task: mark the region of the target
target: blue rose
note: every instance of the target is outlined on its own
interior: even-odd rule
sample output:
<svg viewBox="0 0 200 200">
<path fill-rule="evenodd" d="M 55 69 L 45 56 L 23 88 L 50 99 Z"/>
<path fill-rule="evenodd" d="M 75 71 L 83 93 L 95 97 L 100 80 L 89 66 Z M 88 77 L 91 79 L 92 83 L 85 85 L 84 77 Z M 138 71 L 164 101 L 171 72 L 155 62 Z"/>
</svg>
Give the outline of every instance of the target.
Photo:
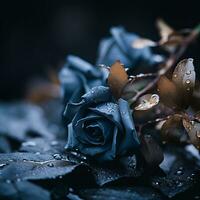
<svg viewBox="0 0 200 200">
<path fill-rule="evenodd" d="M 101 162 L 114 160 L 134 152 L 138 147 L 140 143 L 138 137 L 133 121 L 129 106 L 127 101 L 120 99 L 117 101 L 114 100 L 108 87 L 100 86 L 91 89 L 89 92 L 82 96 L 80 103 L 71 103 L 67 104 L 64 114 L 68 120 L 64 123 L 68 124 L 68 137 L 66 147 L 67 150 L 77 149 L 84 154 L 91 156 Z"/>
<path fill-rule="evenodd" d="M 120 60 L 126 67 L 130 68 L 130 67 L 146 65 L 144 66 L 152 66 L 157 63 L 162 61 L 162 57 L 158 55 L 154 55 L 149 47 L 146 47 L 141 49 L 137 49 L 132 47 L 132 43 L 137 39 L 139 38 L 139 36 L 133 33 L 129 33 L 122 27 L 115 27 L 111 28 L 110 32 L 112 36 L 109 38 L 103 39 L 100 43 L 99 50 L 99 54 L 97 62 L 97 64 L 102 64 L 109 65 L 113 64 L 116 60 Z"/>
<path fill-rule="evenodd" d="M 78 102 L 83 94 L 84 94 L 89 91 L 92 87 L 96 86 L 103 85 L 105 84 L 108 73 L 107 70 L 99 67 L 95 67 L 89 63 L 83 60 L 78 57 L 71 55 L 69 55 L 66 60 L 67 60 L 66 64 L 64 65 L 59 74 L 59 80 L 60 80 L 62 96 L 65 103 L 72 102 Z"/>
</svg>

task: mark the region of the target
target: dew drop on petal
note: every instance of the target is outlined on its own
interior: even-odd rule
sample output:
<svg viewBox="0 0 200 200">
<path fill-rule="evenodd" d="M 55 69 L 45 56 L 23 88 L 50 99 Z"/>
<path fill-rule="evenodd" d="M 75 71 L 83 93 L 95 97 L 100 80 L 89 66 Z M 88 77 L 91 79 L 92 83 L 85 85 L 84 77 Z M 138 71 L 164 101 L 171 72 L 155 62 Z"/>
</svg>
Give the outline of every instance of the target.
<svg viewBox="0 0 200 200">
<path fill-rule="evenodd" d="M 186 81 L 186 84 L 190 84 L 190 80 L 188 78 Z"/>
<path fill-rule="evenodd" d="M 0 165 L 0 169 L 6 166 L 8 164 L 2 163 Z"/>
<path fill-rule="evenodd" d="M 54 164 L 52 163 L 48 163 L 47 166 L 50 167 L 54 167 Z"/>
</svg>

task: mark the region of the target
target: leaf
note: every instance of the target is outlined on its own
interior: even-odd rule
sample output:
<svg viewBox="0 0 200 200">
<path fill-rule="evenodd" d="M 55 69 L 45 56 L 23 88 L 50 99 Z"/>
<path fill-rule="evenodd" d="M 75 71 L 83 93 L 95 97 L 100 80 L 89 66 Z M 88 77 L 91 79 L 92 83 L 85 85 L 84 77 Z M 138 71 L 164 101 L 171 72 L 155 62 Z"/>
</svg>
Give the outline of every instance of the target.
<svg viewBox="0 0 200 200">
<path fill-rule="evenodd" d="M 164 157 L 163 152 L 161 148 L 156 142 L 151 135 L 143 135 L 142 139 L 142 143 L 141 148 L 140 150 L 144 158 L 144 159 L 148 166 L 152 167 L 156 167 L 157 166 L 163 161 Z"/>
<path fill-rule="evenodd" d="M 33 200 L 37 199 L 40 200 L 49 200 L 51 199 L 50 194 L 47 190 L 43 189 L 43 188 L 36 185 L 27 181 L 21 181 L 14 183 L 10 182 L 6 181 L 8 182 L 0 182 L 0 199 L 19 200 L 28 200 L 26 199 Z"/>
<path fill-rule="evenodd" d="M 89 164 L 90 168 L 91 167 L 96 183 L 101 186 L 110 184 L 115 182 L 119 182 L 121 180 L 132 178 L 137 178 L 142 175 L 143 169 L 138 169 L 137 166 L 138 165 L 135 154 L 132 156 L 125 157 L 120 160 L 117 162 L 110 163 L 109 165 L 104 165 Z"/>
<path fill-rule="evenodd" d="M 44 116 L 43 110 L 38 106 L 26 103 L 19 103 L 11 104 L 7 103 L 1 104 L 0 105 L 0 135 L 13 139 L 16 141 L 24 141 L 31 137 L 41 136 L 42 137 L 52 139 L 55 137 L 54 130 L 49 128 L 48 123 L 45 117 Z"/>
<path fill-rule="evenodd" d="M 167 24 L 166 23 L 164 20 L 160 19 L 158 19 L 156 23 L 156 25 L 159 31 L 160 37 L 161 35 L 161 40 L 163 41 L 167 41 L 169 36 L 175 31 Z"/>
<path fill-rule="evenodd" d="M 169 167 L 169 171 L 167 171 L 165 176 L 155 175 L 151 178 L 151 182 L 152 186 L 158 190 L 163 194 L 169 198 L 178 199 L 191 199 L 195 192 L 192 189 L 196 187 L 199 188 L 199 184 L 198 181 L 199 177 L 198 164 L 198 160 L 194 158 L 192 154 L 186 151 L 183 147 L 174 146 L 170 146 L 166 147 L 164 151 L 165 155 L 168 155 L 169 160 L 163 162 L 170 165 Z M 193 191 L 192 193 L 190 192 Z"/>
<path fill-rule="evenodd" d="M 184 131 L 182 124 L 182 117 L 180 115 L 174 114 L 176 115 L 170 116 L 170 118 L 166 120 L 161 129 L 161 134 L 163 141 L 173 143 L 187 142 L 187 137 Z"/>
<path fill-rule="evenodd" d="M 49 153 L 54 154 L 59 153 L 63 153 L 64 151 L 64 147 L 66 144 L 66 142 L 65 141 L 57 140 L 49 140 L 45 138 L 33 138 L 35 139 L 27 140 L 27 141 L 22 143 L 20 149 L 20 151 L 24 152 L 45 154 Z"/>
<path fill-rule="evenodd" d="M 185 128 L 189 136 L 190 140 L 190 141 L 196 148 L 200 150 L 200 123 L 195 121 L 191 121 L 187 119 L 183 119 L 183 125 Z"/>
<path fill-rule="evenodd" d="M 128 76 L 125 70 L 123 65 L 119 62 L 121 61 L 117 61 L 111 66 L 110 71 L 108 78 L 108 84 L 112 92 L 112 93 L 117 99 L 120 98 L 122 91 L 125 85 L 127 84 L 128 80 Z"/>
<path fill-rule="evenodd" d="M 173 73 L 172 80 L 173 82 L 176 86 L 181 92 L 184 96 L 182 98 L 186 99 L 192 95 L 195 84 L 195 77 L 196 75 L 194 70 L 193 59 L 189 58 L 190 59 L 185 59 L 179 62 L 175 68 Z"/>
<path fill-rule="evenodd" d="M 88 174 L 88 167 L 82 164 L 77 164 L 68 160 L 67 158 L 68 157 L 63 155 L 58 157 L 53 155 L 45 154 L 21 153 L 18 152 L 16 153 L 0 154 L 0 162 L 1 166 L 0 171 L 1 176 L 0 177 L 0 181 L 4 181 L 9 180 L 9 181 L 32 180 L 36 180 L 53 179 L 68 175 L 75 171 L 80 170 L 84 172 L 84 176 Z"/>
<path fill-rule="evenodd" d="M 156 94 L 146 94 L 139 98 L 138 102 L 139 102 L 137 106 L 136 105 L 135 110 L 139 110 L 141 111 L 148 110 L 152 108 L 158 104 L 159 102 L 159 96 Z"/>
<path fill-rule="evenodd" d="M 119 199 L 128 200 L 132 199 L 141 200 L 161 200 L 162 198 L 162 196 L 153 189 L 149 187 L 137 186 L 134 186 L 130 187 L 117 187 L 103 188 L 99 188 L 83 189 L 77 192 L 83 199 L 98 200 L 111 199 L 115 200 Z"/>
<path fill-rule="evenodd" d="M 139 39 L 134 40 L 132 44 L 133 49 L 134 48 L 141 49 L 147 47 L 153 47 L 157 46 L 157 43 L 149 39 L 141 38 L 137 38 Z"/>
<path fill-rule="evenodd" d="M 179 98 L 178 92 L 174 83 L 171 81 L 165 76 L 161 76 L 161 77 L 158 82 L 158 89 L 159 95 L 161 99 L 161 100 L 165 105 L 174 108 L 172 107 L 177 107 L 177 104 L 179 99 L 178 96 Z"/>
</svg>

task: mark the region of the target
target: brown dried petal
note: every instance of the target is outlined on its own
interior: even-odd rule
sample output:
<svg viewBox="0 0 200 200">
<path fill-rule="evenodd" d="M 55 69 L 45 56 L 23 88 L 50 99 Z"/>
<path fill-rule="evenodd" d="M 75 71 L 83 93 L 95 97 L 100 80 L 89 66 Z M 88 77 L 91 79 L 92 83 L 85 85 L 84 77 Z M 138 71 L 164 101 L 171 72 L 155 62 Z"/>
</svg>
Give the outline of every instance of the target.
<svg viewBox="0 0 200 200">
<path fill-rule="evenodd" d="M 108 78 L 108 84 L 113 94 L 113 96 L 117 98 L 117 99 L 120 98 L 122 90 L 127 83 L 128 81 L 128 76 L 124 68 L 124 67 L 120 61 L 117 61 L 111 66 L 110 71 Z"/>
<path fill-rule="evenodd" d="M 177 97 L 179 97 L 177 89 L 174 83 L 171 81 L 165 76 L 161 76 L 160 80 L 158 82 L 158 90 L 161 100 L 165 105 L 174 108 L 172 107 L 177 107 L 178 100 L 179 98 Z"/>
<path fill-rule="evenodd" d="M 156 23 L 157 27 L 159 31 L 160 36 L 162 41 L 167 41 L 169 36 L 175 31 L 167 24 L 166 23 L 164 20 L 160 19 L 158 19 Z"/>
<path fill-rule="evenodd" d="M 191 121 L 186 119 L 183 119 L 183 125 L 185 128 L 189 136 L 190 140 L 190 141 L 196 148 L 200 150 L 200 123 L 195 121 Z"/>
<path fill-rule="evenodd" d="M 195 84 L 195 74 L 193 62 L 193 59 L 189 58 L 190 59 L 185 59 L 179 62 L 176 67 L 173 73 L 172 80 L 177 87 L 178 88 L 183 92 L 181 93 L 186 93 L 190 95 L 191 95 L 192 92 L 194 88 Z"/>
<path fill-rule="evenodd" d="M 163 140 L 167 142 L 172 142 L 176 143 L 185 142 L 187 141 L 187 138 L 183 131 L 184 130 L 182 124 L 182 117 L 179 115 L 176 114 L 170 117 L 170 118 L 166 120 L 161 129 L 161 135 Z"/>
</svg>

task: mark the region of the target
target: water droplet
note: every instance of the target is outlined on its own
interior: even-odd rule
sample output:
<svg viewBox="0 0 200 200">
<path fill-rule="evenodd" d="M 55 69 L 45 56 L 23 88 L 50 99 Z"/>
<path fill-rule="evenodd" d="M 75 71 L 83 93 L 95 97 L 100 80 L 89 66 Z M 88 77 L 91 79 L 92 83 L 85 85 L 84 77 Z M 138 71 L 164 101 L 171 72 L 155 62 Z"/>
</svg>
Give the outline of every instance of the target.
<svg viewBox="0 0 200 200">
<path fill-rule="evenodd" d="M 160 185 L 159 184 L 159 182 L 157 181 L 152 183 L 156 186 Z"/>
<path fill-rule="evenodd" d="M 12 181 L 8 179 L 7 178 L 6 183 L 10 184 L 11 182 Z"/>
<path fill-rule="evenodd" d="M 126 115 L 126 112 L 124 111 L 121 112 L 122 115 Z"/>
<path fill-rule="evenodd" d="M 50 167 L 54 167 L 54 164 L 52 163 L 48 163 L 47 166 Z"/>
<path fill-rule="evenodd" d="M 36 146 L 36 143 L 33 141 L 28 141 L 23 143 L 22 142 L 22 146 L 25 146 L 23 147 L 28 146 Z"/>
<path fill-rule="evenodd" d="M 77 156 L 77 152 L 71 152 L 71 154 Z"/>
<path fill-rule="evenodd" d="M 178 175 L 182 175 L 183 173 L 183 171 L 181 170 L 179 170 L 175 173 Z"/>
<path fill-rule="evenodd" d="M 82 156 L 82 159 L 85 160 L 88 158 L 86 156 Z"/>
<path fill-rule="evenodd" d="M 197 131 L 196 134 L 197 138 L 200 138 L 200 131 Z"/>
<path fill-rule="evenodd" d="M 0 165 L 0 169 L 6 166 L 8 164 L 2 163 Z"/>
<path fill-rule="evenodd" d="M 57 160 L 61 160 L 62 158 L 63 157 L 59 154 L 54 154 L 53 157 Z"/>
<path fill-rule="evenodd" d="M 58 145 L 58 141 L 51 141 L 51 145 L 54 146 Z"/>
<path fill-rule="evenodd" d="M 188 78 L 186 81 L 186 84 L 190 84 L 190 80 Z"/>
<path fill-rule="evenodd" d="M 183 170 L 183 169 L 182 165 L 180 168 L 179 166 L 179 170 Z"/>
<path fill-rule="evenodd" d="M 190 69 L 189 71 L 186 72 L 187 75 L 190 75 L 191 73 Z"/>
<path fill-rule="evenodd" d="M 181 182 L 180 181 L 177 185 L 177 187 L 179 187 L 183 186 L 183 183 Z"/>
</svg>

